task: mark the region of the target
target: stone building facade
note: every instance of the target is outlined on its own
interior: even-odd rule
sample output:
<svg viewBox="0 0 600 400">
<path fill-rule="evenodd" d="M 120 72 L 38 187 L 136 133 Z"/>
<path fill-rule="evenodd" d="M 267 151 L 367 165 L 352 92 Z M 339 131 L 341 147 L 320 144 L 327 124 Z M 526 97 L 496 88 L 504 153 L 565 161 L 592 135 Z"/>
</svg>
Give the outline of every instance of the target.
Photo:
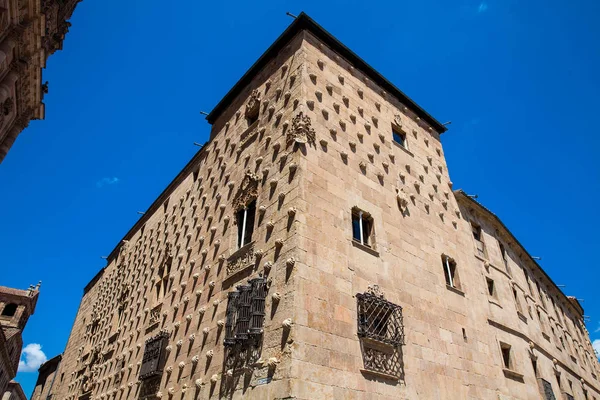
<svg viewBox="0 0 600 400">
<path fill-rule="evenodd" d="M 68 22 L 79 0 L 0 0 L 0 164 L 21 131 L 28 126 L 30 120 L 44 119 L 45 113 L 43 99 L 48 90 L 48 83 L 42 80 L 42 69 L 45 68 L 48 57 L 58 50 L 62 49 L 62 44 L 71 24 Z"/>
<path fill-rule="evenodd" d="M 16 385 L 11 381 L 16 376 L 23 343 L 22 338 L 22 333 L 29 318 L 34 313 L 39 293 L 39 285 L 33 286 L 26 290 L 22 290 L 4 287 L 0 286 L 0 394 L 16 391 Z"/>
<path fill-rule="evenodd" d="M 26 397 L 19 383 L 14 381 L 10 381 L 7 388 L 6 392 L 4 392 L 4 394 L 1 399 L 4 400 L 26 400 Z"/>
<path fill-rule="evenodd" d="M 302 13 L 240 80 L 207 117 L 212 126 L 211 138 L 169 185 L 111 253 L 106 266 L 87 284 L 51 395 L 61 399 L 192 399 L 227 398 L 270 399 L 544 399 L 577 398 L 600 399 L 599 367 L 582 321 L 584 313 L 577 301 L 564 295 L 495 216 L 461 192 L 453 192 L 440 139 L 446 128 L 313 21 Z M 550 324 L 567 341 L 564 348 L 550 335 Z M 526 273 L 541 289 L 527 292 Z"/>
<path fill-rule="evenodd" d="M 38 371 L 38 376 L 35 387 L 30 400 L 49 400 L 52 398 L 51 394 L 53 385 L 56 378 L 56 372 L 60 364 L 63 355 L 57 355 L 41 365 Z"/>
</svg>

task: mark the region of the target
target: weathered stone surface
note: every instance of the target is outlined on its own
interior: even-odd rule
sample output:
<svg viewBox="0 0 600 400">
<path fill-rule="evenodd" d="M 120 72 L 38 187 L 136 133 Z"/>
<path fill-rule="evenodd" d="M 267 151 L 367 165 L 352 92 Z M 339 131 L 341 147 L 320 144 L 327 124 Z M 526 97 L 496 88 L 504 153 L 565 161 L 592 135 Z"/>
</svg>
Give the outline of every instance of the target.
<svg viewBox="0 0 600 400">
<path fill-rule="evenodd" d="M 107 266 L 87 286 L 59 371 L 66 378 L 55 383 L 55 398 L 76 399 L 88 392 L 96 398 L 134 399 L 159 393 L 175 398 L 326 399 L 540 399 L 540 391 L 531 360 L 535 358 L 538 376 L 554 383 L 557 370 L 573 383 L 574 398 L 582 398 L 584 388 L 599 398 L 598 369 L 577 303 L 562 295 L 494 216 L 460 192 L 453 193 L 440 141 L 439 125 L 427 120 L 422 111 L 373 81 L 373 75 L 350 63 L 315 36 L 313 28 L 299 30 L 212 119 L 211 141 L 195 156 L 110 255 Z M 263 336 L 257 348 L 224 347 L 229 293 L 262 273 L 268 279 Z M 365 292 L 377 284 L 387 301 L 402 307 L 404 338 L 369 344 L 367 335 L 358 336 L 357 294 Z M 165 367 L 159 382 L 138 384 L 144 341 L 162 328 L 169 334 Z M 551 313 L 549 295 L 563 311 L 551 324 L 568 332 L 569 349 L 558 349 L 556 339 L 543 337 L 536 312 Z M 257 200 L 252 243 L 239 250 L 237 211 L 251 199 Z M 353 240 L 353 209 L 362 211 L 370 226 L 368 245 Z M 540 283 L 545 301 L 528 291 L 523 269 Z M 370 366 L 392 362 L 395 368 L 388 373 L 373 373 Z M 495 238 L 505 243 L 510 273 L 504 266 Z M 470 222 L 481 226 L 484 246 L 474 241 Z M 392 127 L 404 133 L 404 147 L 393 140 Z M 453 262 L 452 287 L 446 284 L 444 269 Z M 508 344 L 512 354 L 506 368 L 501 349 Z M 495 281 L 492 296 L 486 278 Z"/>
</svg>

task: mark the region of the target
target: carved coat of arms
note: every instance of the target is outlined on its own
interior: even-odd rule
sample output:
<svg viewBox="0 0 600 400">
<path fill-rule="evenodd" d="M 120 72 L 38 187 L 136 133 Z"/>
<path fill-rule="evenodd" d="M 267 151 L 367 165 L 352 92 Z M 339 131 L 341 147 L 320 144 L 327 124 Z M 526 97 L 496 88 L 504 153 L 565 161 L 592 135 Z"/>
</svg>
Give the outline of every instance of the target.
<svg viewBox="0 0 600 400">
<path fill-rule="evenodd" d="M 288 146 L 294 143 L 308 143 L 314 145 L 316 141 L 316 137 L 315 132 L 311 125 L 310 117 L 304 115 L 302 111 L 293 118 L 291 127 L 287 133 L 286 142 Z"/>
</svg>

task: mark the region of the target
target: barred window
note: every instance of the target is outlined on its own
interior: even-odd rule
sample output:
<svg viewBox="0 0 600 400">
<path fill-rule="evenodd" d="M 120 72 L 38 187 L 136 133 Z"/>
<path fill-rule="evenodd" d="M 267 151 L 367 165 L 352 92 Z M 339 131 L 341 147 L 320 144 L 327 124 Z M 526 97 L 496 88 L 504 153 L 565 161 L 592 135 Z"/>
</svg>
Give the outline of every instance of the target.
<svg viewBox="0 0 600 400">
<path fill-rule="evenodd" d="M 403 374 L 403 367 L 401 347 L 404 343 L 404 333 L 402 307 L 386 300 L 377 285 L 369 286 L 368 292 L 357 294 L 357 313 L 358 335 L 361 340 L 361 347 L 364 365 L 363 372 L 372 373 L 391 379 L 399 379 Z"/>
<path fill-rule="evenodd" d="M 367 338 L 396 346 L 404 344 L 403 320 L 401 307 L 381 298 L 369 293 L 357 294 L 358 310 L 358 333 L 359 337 Z"/>
<path fill-rule="evenodd" d="M 161 331 L 159 334 L 146 340 L 142 362 L 139 375 L 139 379 L 143 381 L 161 374 L 162 372 L 163 365 L 166 359 L 166 346 L 168 341 L 169 335 L 166 331 Z M 125 361 L 123 358 L 123 364 Z"/>
<path fill-rule="evenodd" d="M 238 343 L 243 344 L 249 340 L 263 333 L 263 328 L 265 313 L 266 281 L 262 276 L 249 280 L 248 284 L 238 286 L 237 290 L 228 294 L 228 302 L 226 314 L 224 346 L 232 346 Z"/>
</svg>

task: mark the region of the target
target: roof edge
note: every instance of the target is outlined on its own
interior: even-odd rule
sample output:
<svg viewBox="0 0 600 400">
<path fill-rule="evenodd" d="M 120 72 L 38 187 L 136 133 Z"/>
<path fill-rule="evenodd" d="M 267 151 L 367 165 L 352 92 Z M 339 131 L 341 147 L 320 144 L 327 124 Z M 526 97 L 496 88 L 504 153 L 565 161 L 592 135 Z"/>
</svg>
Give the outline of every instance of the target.
<svg viewBox="0 0 600 400">
<path fill-rule="evenodd" d="M 524 252 L 532 263 L 538 268 L 556 290 L 563 296 L 566 303 L 572 305 L 580 314 L 583 319 L 584 312 L 583 308 L 579 302 L 575 297 L 566 295 L 556 284 L 548 274 L 531 255 L 515 236 L 498 217 L 490 210 L 477 201 L 466 194 L 462 188 L 454 191 L 454 195 L 460 195 L 462 198 L 475 205 L 498 222 L 514 241 Z"/>
<path fill-rule="evenodd" d="M 440 134 L 448 129 L 438 121 L 361 58 L 313 20 L 306 13 L 302 12 L 295 19 L 235 84 L 206 117 L 209 124 L 213 124 L 217 119 L 242 91 L 251 83 L 253 78 L 266 66 L 268 62 L 275 58 L 280 50 L 298 33 L 305 30 L 310 32 L 314 35 L 356 68 L 360 70 L 376 84 L 381 87 L 389 94 L 397 98 L 406 106 L 412 110 L 415 114 L 434 128 Z"/>
</svg>

